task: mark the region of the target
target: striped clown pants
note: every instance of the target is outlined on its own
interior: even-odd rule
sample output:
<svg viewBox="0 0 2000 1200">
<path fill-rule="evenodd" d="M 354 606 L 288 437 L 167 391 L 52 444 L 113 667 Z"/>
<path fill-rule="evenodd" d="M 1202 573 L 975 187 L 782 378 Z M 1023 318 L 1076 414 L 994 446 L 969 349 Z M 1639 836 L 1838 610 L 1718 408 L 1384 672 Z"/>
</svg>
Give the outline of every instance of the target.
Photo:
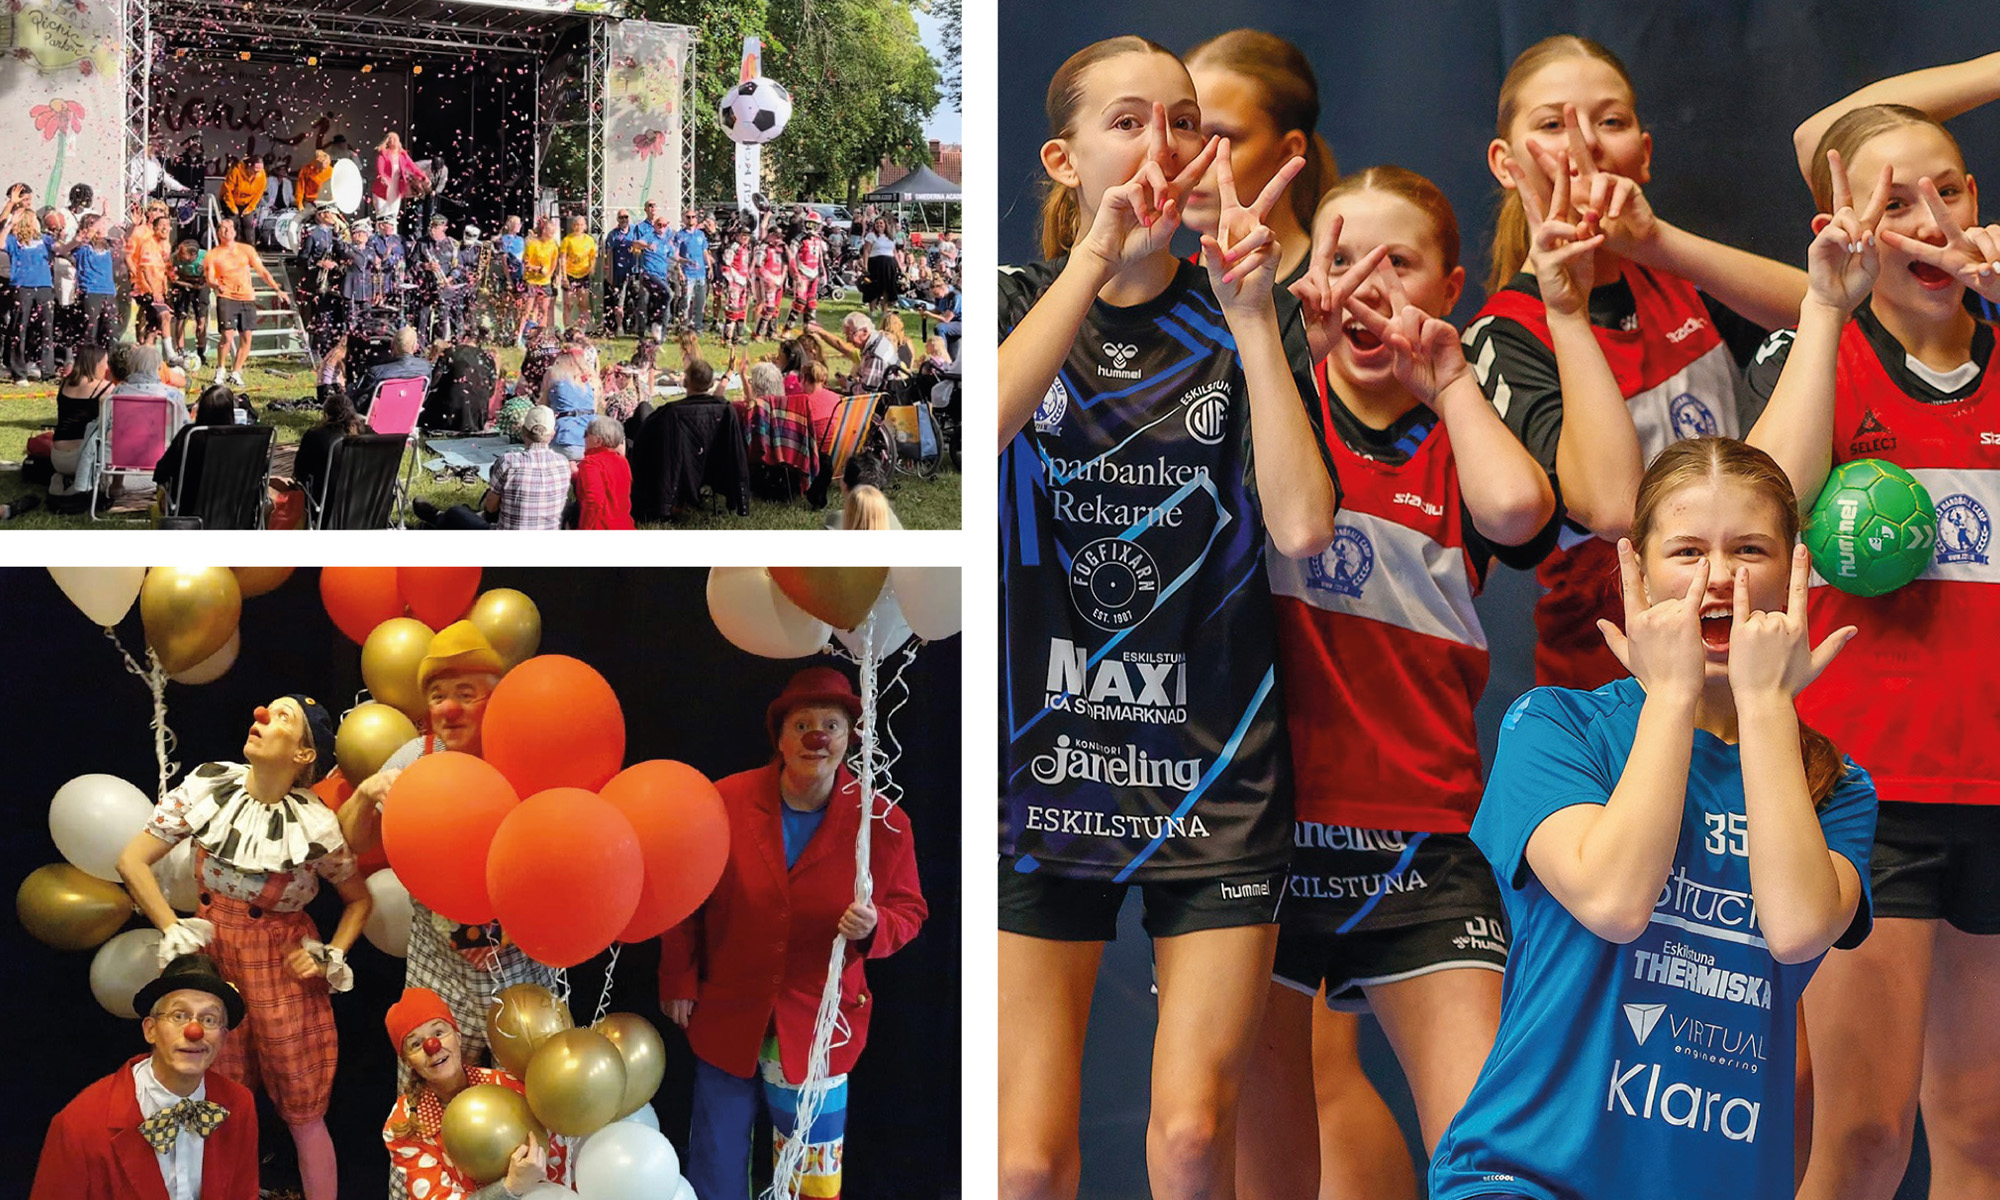
<svg viewBox="0 0 2000 1200">
<path fill-rule="evenodd" d="M 760 1107 L 770 1115 L 774 1129 L 772 1151 L 774 1160 L 794 1131 L 799 1087 L 785 1081 L 775 1037 L 767 1037 L 759 1056 L 758 1073 L 754 1078 L 738 1078 L 697 1058 L 693 1114 L 686 1177 L 701 1200 L 748 1200 L 752 1193 L 750 1162 L 753 1130 Z M 840 1196 L 847 1085 L 847 1075 L 833 1076 L 808 1135 L 807 1150 L 798 1195 L 809 1200 L 836 1200 Z"/>
</svg>

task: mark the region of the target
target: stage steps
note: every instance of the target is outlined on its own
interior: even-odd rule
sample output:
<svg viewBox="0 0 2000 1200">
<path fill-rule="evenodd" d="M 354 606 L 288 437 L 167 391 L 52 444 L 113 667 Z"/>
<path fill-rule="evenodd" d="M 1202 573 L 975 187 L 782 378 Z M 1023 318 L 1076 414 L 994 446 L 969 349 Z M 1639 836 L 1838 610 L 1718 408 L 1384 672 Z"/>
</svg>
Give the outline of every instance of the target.
<svg viewBox="0 0 2000 1200">
<path fill-rule="evenodd" d="M 250 358 L 292 357 L 302 359 L 316 369 L 317 365 L 304 324 L 296 309 L 279 305 L 276 296 L 264 284 L 262 279 L 253 275 L 253 285 L 258 305 L 258 325 L 252 333 Z M 260 250 L 259 256 L 267 270 L 285 289 L 288 298 L 296 293 L 289 274 L 291 256 L 282 251 Z"/>
</svg>

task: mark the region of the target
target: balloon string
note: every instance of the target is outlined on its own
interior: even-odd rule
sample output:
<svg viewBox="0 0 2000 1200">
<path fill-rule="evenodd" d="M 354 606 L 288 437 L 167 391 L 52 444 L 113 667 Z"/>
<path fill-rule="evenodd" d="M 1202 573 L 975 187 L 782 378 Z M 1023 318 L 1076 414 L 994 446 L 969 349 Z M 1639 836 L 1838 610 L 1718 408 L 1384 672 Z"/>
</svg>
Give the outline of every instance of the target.
<svg viewBox="0 0 2000 1200">
<path fill-rule="evenodd" d="M 816 1015 L 807 1071 L 796 1098 L 791 1132 L 778 1154 L 766 1200 L 793 1200 L 799 1193 L 809 1136 L 827 1094 L 831 1050 L 852 1036 L 839 1014 L 840 986 L 848 942 L 838 934 L 832 942 L 828 971 Z M 858 628 L 861 705 L 860 747 L 854 764 L 859 780 L 860 819 L 856 837 L 855 903 L 864 905 L 872 900 L 871 851 L 871 822 L 875 820 L 875 778 L 880 755 L 877 733 L 877 654 L 873 637 L 877 617 L 871 612 Z"/>
<path fill-rule="evenodd" d="M 593 1026 L 604 1019 L 610 1008 L 615 969 L 619 960 L 622 944 L 614 941 L 609 948 L 609 955 L 605 968 L 605 975 L 601 996 L 591 1023 Z"/>
<path fill-rule="evenodd" d="M 164 797 L 169 789 L 169 783 L 179 764 L 170 760 L 177 746 L 177 739 L 168 725 L 165 697 L 166 674 L 154 650 L 147 646 L 147 667 L 142 668 L 120 641 L 114 627 L 104 627 L 103 631 L 123 658 L 127 670 L 147 685 L 153 701 L 152 726 L 159 780 L 156 801 Z"/>
<path fill-rule="evenodd" d="M 571 996 L 571 990 L 567 968 L 554 968 L 553 973 L 555 981 L 555 986 L 552 990 L 558 1000 L 567 1010 Z"/>
</svg>

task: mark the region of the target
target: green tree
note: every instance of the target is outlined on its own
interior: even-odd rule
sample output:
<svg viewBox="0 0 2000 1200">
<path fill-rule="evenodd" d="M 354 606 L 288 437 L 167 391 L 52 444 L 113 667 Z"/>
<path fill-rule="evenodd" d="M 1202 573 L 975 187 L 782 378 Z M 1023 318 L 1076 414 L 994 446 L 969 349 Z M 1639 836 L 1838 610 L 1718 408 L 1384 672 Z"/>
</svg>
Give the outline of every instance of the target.
<svg viewBox="0 0 2000 1200">
<path fill-rule="evenodd" d="M 944 51 L 942 88 L 945 101 L 951 105 L 953 111 L 962 111 L 961 61 L 962 57 L 962 0 L 936 0 L 931 10 L 940 22 L 942 46 Z"/>
<path fill-rule="evenodd" d="M 739 81 L 743 39 L 749 35 L 765 39 L 766 74 L 770 74 L 771 55 L 769 17 L 772 6 L 767 0 L 637 0 L 627 6 L 628 14 L 645 19 L 694 27 L 699 40 L 695 50 L 696 84 L 686 127 L 694 132 L 696 152 L 696 198 L 705 201 L 733 198 L 734 146 L 722 132 L 715 115 L 723 93 Z"/>
<path fill-rule="evenodd" d="M 939 103 L 941 78 L 938 64 L 923 46 L 907 0 L 774 0 L 769 9 L 771 32 L 781 52 L 767 55 L 767 70 L 791 87 L 796 102 L 792 126 L 778 142 L 775 163 L 778 195 L 842 197 L 851 205 L 872 181 L 883 157 L 914 165 L 931 162 L 922 123 Z"/>
</svg>

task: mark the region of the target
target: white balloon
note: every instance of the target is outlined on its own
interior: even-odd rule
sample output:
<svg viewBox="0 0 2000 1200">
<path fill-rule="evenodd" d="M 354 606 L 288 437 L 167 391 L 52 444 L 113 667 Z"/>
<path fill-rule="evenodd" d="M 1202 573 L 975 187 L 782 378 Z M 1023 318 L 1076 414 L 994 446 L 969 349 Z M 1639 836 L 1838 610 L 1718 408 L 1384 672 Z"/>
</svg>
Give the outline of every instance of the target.
<svg viewBox="0 0 2000 1200">
<path fill-rule="evenodd" d="M 168 676 L 174 682 L 190 685 L 197 685 L 212 682 L 228 672 L 238 657 L 241 643 L 239 630 L 232 632 L 228 642 L 208 658 L 184 671 Z"/>
<path fill-rule="evenodd" d="M 407 957 L 409 939 L 413 917 L 412 901 L 409 893 L 392 869 L 385 868 L 370 874 L 365 882 L 373 907 L 364 927 L 364 933 L 369 942 L 387 954 L 400 958 Z"/>
<path fill-rule="evenodd" d="M 961 588 L 961 571 L 950 567 L 891 567 L 890 582 L 897 592 L 902 613 L 914 634 L 928 641 L 938 641 L 955 635 L 962 629 Z"/>
<path fill-rule="evenodd" d="M 131 1019 L 139 1018 L 132 1001 L 139 990 L 162 973 L 157 954 L 164 935 L 155 928 L 128 930 L 108 940 L 96 952 L 89 971 L 89 983 L 94 996 L 104 1008 L 115 1016 Z"/>
<path fill-rule="evenodd" d="M 648 1101 L 643 1104 L 631 1114 L 621 1119 L 622 1122 L 640 1125 L 656 1131 L 660 1130 L 659 1118 L 656 1111 Z"/>
<path fill-rule="evenodd" d="M 68 861 L 91 876 L 114 882 L 121 881 L 115 866 L 120 853 L 150 818 L 155 804 L 147 795 L 121 778 L 104 774 L 89 774 L 72 779 L 60 789 L 50 804 L 49 826 L 57 848 Z"/>
<path fill-rule="evenodd" d="M 578 1195 L 588 1200 L 655 1200 L 671 1194 L 679 1175 L 679 1160 L 670 1142 L 660 1131 L 623 1121 L 610 1123 L 588 1137 L 575 1157 L 573 1177 Z"/>
<path fill-rule="evenodd" d="M 550 1181 L 542 1181 L 531 1185 L 523 1195 L 522 1200 L 528 1200 L 535 1197 L 541 1197 L 545 1200 L 553 1200 L 557 1197 L 573 1197 L 578 1195 L 570 1189 Z"/>
<path fill-rule="evenodd" d="M 690 1182 L 684 1176 L 679 1181 L 672 1195 L 671 1200 L 699 1200 Z"/>
<path fill-rule="evenodd" d="M 194 842 L 189 839 L 180 842 L 153 866 L 155 877 L 170 906 L 179 912 L 193 914 L 199 906 L 199 888 L 196 876 L 194 856 Z"/>
<path fill-rule="evenodd" d="M 146 571 L 145 567 L 49 567 L 49 572 L 66 596 L 95 624 L 105 627 L 117 626 L 130 611 L 140 592 Z"/>
<path fill-rule="evenodd" d="M 736 647 L 757 656 L 780 659 L 805 657 L 820 652 L 831 632 L 831 627 L 806 613 L 783 594 L 764 567 L 715 567 L 710 570 L 706 591 L 709 610 L 719 632 Z"/>
<path fill-rule="evenodd" d="M 871 610 L 874 619 L 872 640 L 876 659 L 880 662 L 910 639 L 912 631 L 901 610 L 893 579 L 886 581 Z M 858 628 L 856 631 L 834 630 L 834 636 L 851 652 L 857 655 L 861 654 L 864 641 Z"/>
</svg>

